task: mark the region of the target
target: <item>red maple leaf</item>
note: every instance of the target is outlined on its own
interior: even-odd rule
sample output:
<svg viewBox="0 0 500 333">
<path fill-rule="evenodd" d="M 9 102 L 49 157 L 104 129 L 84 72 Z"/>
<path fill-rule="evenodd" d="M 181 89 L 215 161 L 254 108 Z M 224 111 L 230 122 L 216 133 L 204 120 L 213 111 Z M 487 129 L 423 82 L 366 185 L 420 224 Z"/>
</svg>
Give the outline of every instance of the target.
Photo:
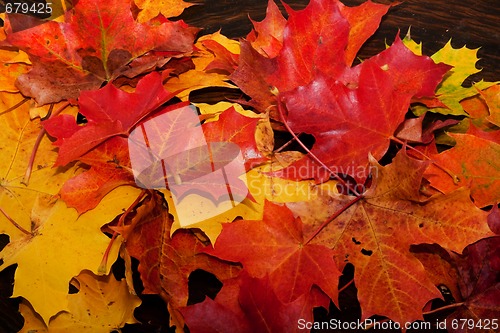
<svg viewBox="0 0 500 333">
<path fill-rule="evenodd" d="M 49 119 L 43 122 L 44 127 L 50 135 L 58 139 L 55 143 L 59 148 L 59 154 L 55 166 L 62 166 L 78 158 L 111 137 L 118 136 L 127 136 L 129 132 L 137 123 L 164 103 L 174 96 L 163 88 L 160 74 L 153 72 L 140 80 L 134 93 L 127 93 L 109 84 L 99 90 L 82 92 L 79 99 L 80 113 L 87 118 L 87 124 L 83 126 L 76 125 L 76 119 L 69 115 L 60 115 Z"/>
<path fill-rule="evenodd" d="M 429 57 L 417 56 L 404 46 L 400 39 L 396 38 L 392 46 L 378 55 L 351 69 L 346 70 L 341 77 L 331 77 L 319 72 L 310 83 L 289 92 L 283 93 L 281 98 L 288 111 L 287 122 L 294 132 L 312 134 L 316 140 L 311 152 L 336 173 L 348 174 L 362 184 L 368 175 L 368 154 L 372 154 L 378 161 L 388 149 L 390 141 L 399 125 L 403 122 L 412 98 L 416 96 L 433 95 L 435 88 L 450 67 L 443 64 L 436 65 Z M 330 174 L 316 164 L 313 159 L 308 156 L 284 170 L 279 175 L 296 179 L 315 178 L 319 180 L 327 179 Z"/>
<path fill-rule="evenodd" d="M 428 57 L 414 55 L 398 37 L 390 48 L 352 68 L 351 64 L 360 47 L 374 31 L 389 7 L 368 2 L 358 7 L 345 7 L 340 1 L 312 0 L 304 10 L 294 11 L 287 7 L 289 17 L 283 31 L 282 47 L 276 57 L 269 58 L 259 53 L 247 42 L 242 42 L 238 68 L 230 77 L 252 99 L 249 104 L 263 112 L 278 102 L 285 104 L 288 114 L 285 120 L 294 132 L 312 134 L 316 140 L 312 153 L 337 174 L 347 174 L 362 183 L 367 176 L 368 153 L 379 160 L 386 151 L 395 131 L 402 122 L 413 97 L 434 96 L 434 89 L 451 66 L 436 64 Z M 331 175 L 319 166 L 308 156 L 300 161 L 281 171 L 277 175 L 298 180 L 312 178 L 323 181 Z M 258 27 L 258 33 L 262 34 L 265 30 Z M 279 93 L 277 102 L 275 93 Z"/>
<path fill-rule="evenodd" d="M 20 18 L 16 16 L 10 16 L 6 23 L 7 41 L 12 45 L 28 53 L 34 68 L 30 72 L 19 77 L 17 83 L 20 90 L 24 95 L 35 97 L 39 105 L 71 98 L 76 99 L 81 91 L 96 89 L 104 82 L 109 82 L 120 76 L 134 77 L 164 64 L 173 56 L 182 56 L 191 52 L 194 39 L 197 29 L 189 27 L 182 21 L 173 22 L 163 19 L 145 23 L 138 23 L 133 19 L 129 0 L 112 0 L 106 1 L 80 0 L 73 9 L 66 13 L 65 22 L 45 21 L 36 20 L 25 15 Z"/>
<path fill-rule="evenodd" d="M 357 7 L 346 7 L 340 1 L 320 0 L 312 0 L 304 10 L 296 11 L 285 5 L 289 18 L 285 25 L 281 19 L 279 11 L 275 5 L 270 2 L 266 19 L 260 23 L 254 23 L 255 30 L 246 37 L 250 43 L 243 41 L 237 70 L 231 75 L 231 80 L 235 82 L 252 100 L 250 104 L 263 111 L 275 103 L 270 90 L 275 86 L 279 92 L 285 92 L 311 82 L 317 72 L 334 77 L 339 75 L 350 65 L 362 45 L 377 28 L 382 16 L 386 13 L 390 6 L 369 2 Z M 267 56 L 258 53 L 252 46 Z"/>
<path fill-rule="evenodd" d="M 450 323 L 451 328 L 450 332 L 468 332 L 472 333 L 484 331 L 492 332 L 497 331 L 498 325 L 492 319 L 500 317 L 500 237 L 492 237 L 480 241 L 467 247 L 464 251 L 462 255 L 453 254 L 460 277 L 460 289 L 465 300 L 461 306 L 447 318 L 447 322 Z M 451 325 L 453 323 L 457 323 L 457 325 Z"/>
<path fill-rule="evenodd" d="M 313 285 L 318 285 L 335 303 L 337 299 L 337 279 L 341 275 L 333 261 L 334 252 L 321 245 L 304 244 L 305 240 L 302 230 L 302 223 L 300 219 L 296 219 L 290 211 L 285 207 L 265 202 L 263 221 L 240 220 L 223 226 L 223 230 L 212 249 L 207 248 L 205 252 L 222 259 L 242 263 L 245 270 L 253 277 L 262 277 L 268 274 L 273 288 L 280 299 L 285 302 L 290 302 L 309 292 Z M 235 239 L 243 240 L 235 243 Z"/>
<path fill-rule="evenodd" d="M 313 321 L 312 307 L 322 306 L 327 308 L 329 304 L 329 298 L 314 287 L 309 294 L 301 296 L 291 303 L 284 303 L 277 297 L 267 276 L 260 279 L 250 277 L 244 270 L 236 279 L 227 280 L 222 289 L 214 300 L 207 298 L 201 303 L 196 304 L 180 309 L 191 332 L 195 333 L 222 332 L 230 333 L 235 332 L 241 333 L 262 332 L 298 332 L 303 331 L 298 324 L 299 318 L 308 323 Z"/>
<path fill-rule="evenodd" d="M 90 169 L 66 181 L 60 191 L 61 198 L 65 201 L 68 206 L 73 207 L 81 214 L 96 207 L 104 196 L 116 187 L 124 185 L 135 185 L 135 181 L 133 173 L 131 169 L 128 150 L 127 139 L 122 137 L 114 137 L 104 142 L 81 157 L 79 161 L 90 167 Z"/>
<path fill-rule="evenodd" d="M 463 188 L 446 195 L 439 194 L 427 199 L 419 192 L 422 176 L 429 162 L 412 159 L 402 149 L 388 166 L 382 167 L 372 158 L 374 177 L 372 186 L 353 204 L 353 197 L 330 193 L 326 193 L 316 200 L 292 203 L 286 205 L 304 220 L 304 230 L 311 232 L 315 230 L 341 208 L 350 207 L 325 227 L 314 239 L 311 243 L 324 245 L 334 250 L 337 265 L 341 267 L 350 261 L 355 267 L 354 281 L 358 290 L 358 298 L 363 312 L 362 320 L 376 314 L 384 315 L 395 321 L 402 323 L 422 319 L 422 309 L 429 300 L 439 297 L 439 293 L 418 260 L 409 251 L 411 244 L 439 244 L 443 247 L 453 251 L 460 252 L 469 244 L 485 237 L 494 236 L 487 224 L 487 213 L 476 207 L 470 200 L 468 191 Z"/>
</svg>

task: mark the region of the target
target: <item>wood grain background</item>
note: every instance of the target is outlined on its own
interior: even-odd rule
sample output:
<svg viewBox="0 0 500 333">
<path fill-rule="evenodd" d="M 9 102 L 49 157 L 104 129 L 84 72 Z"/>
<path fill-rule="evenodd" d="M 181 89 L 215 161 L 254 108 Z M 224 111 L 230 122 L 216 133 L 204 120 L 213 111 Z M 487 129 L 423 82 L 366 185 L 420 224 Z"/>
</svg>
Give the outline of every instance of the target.
<svg viewBox="0 0 500 333">
<path fill-rule="evenodd" d="M 399 29 L 403 36 L 411 25 L 411 36 L 418 41 L 423 41 L 424 54 L 431 55 L 443 46 L 452 38 L 452 47 L 461 47 L 465 45 L 469 48 L 476 48 L 480 47 L 478 68 L 483 68 L 482 72 L 473 76 L 471 80 L 477 81 L 483 79 L 490 81 L 500 80 L 500 70 L 497 66 L 500 62 L 500 0 L 406 0 L 391 8 L 384 18 L 378 31 L 367 43 L 362 49 L 359 56 L 365 58 L 374 55 L 384 49 L 384 41 L 392 42 Z M 187 9 L 180 17 L 190 24 L 200 27 L 204 27 L 204 33 L 211 33 L 221 29 L 226 36 L 234 38 L 244 37 L 252 28 L 249 16 L 256 21 L 264 18 L 268 0 L 188 0 L 198 4 Z M 301 9 L 307 5 L 308 0 L 285 0 L 293 9 Z M 352 6 L 358 5 L 365 0 L 342 0 L 345 5 Z M 389 4 L 397 2 L 388 0 L 377 0 L 373 2 Z"/>
</svg>

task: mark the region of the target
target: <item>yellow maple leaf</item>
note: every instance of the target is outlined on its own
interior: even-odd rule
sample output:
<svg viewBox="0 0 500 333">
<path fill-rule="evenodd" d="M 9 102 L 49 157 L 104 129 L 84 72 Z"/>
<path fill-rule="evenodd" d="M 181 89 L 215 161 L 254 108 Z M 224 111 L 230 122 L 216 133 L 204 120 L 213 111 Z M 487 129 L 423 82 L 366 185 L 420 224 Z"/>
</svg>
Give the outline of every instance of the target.
<svg viewBox="0 0 500 333">
<path fill-rule="evenodd" d="M 436 91 L 436 95 L 440 102 L 447 107 L 434 107 L 428 110 L 436 113 L 456 115 L 467 115 L 460 103 L 460 101 L 478 94 L 478 90 L 483 90 L 497 83 L 492 82 L 486 82 L 482 80 L 480 82 L 474 83 L 472 87 L 464 87 L 463 83 L 469 76 L 480 72 L 481 70 L 476 68 L 476 64 L 478 60 L 477 55 L 478 49 L 469 49 L 465 46 L 457 49 L 452 47 L 450 39 L 444 47 L 431 56 L 435 63 L 443 63 L 454 66 L 444 78 Z M 427 108 L 423 107 L 414 107 L 414 113 L 418 115 L 424 114 Z"/>
<path fill-rule="evenodd" d="M 133 313 L 135 308 L 141 304 L 141 300 L 136 296 L 131 294 L 124 279 L 117 281 L 112 274 L 104 276 L 97 276 L 88 271 L 83 271 L 74 279 L 73 283 L 79 289 L 79 293 L 67 295 L 69 312 L 62 312 L 49 321 L 48 328 L 28 303 L 24 300 L 20 305 L 20 310 L 25 320 L 25 324 L 20 332 L 51 332 L 108 333 L 116 330 L 127 324 L 136 323 Z"/>
<path fill-rule="evenodd" d="M 167 18 L 178 16 L 187 8 L 195 4 L 187 3 L 181 0 L 162 0 L 158 1 L 148 0 L 135 0 L 135 3 L 141 10 L 138 15 L 137 20 L 141 23 L 146 22 L 154 18 L 160 14 L 160 13 Z"/>
<path fill-rule="evenodd" d="M 50 318 L 61 311 L 70 311 L 67 296 L 69 281 L 83 270 L 88 269 L 97 274 L 104 253 L 109 243 L 109 238 L 101 232 L 100 228 L 118 215 L 136 199 L 139 190 L 131 187 L 119 187 L 105 197 L 95 209 L 79 216 L 75 209 L 67 207 L 63 201 L 50 202 L 51 206 L 44 204 L 39 207 L 35 206 L 35 211 L 32 215 L 34 220 L 40 220 L 30 235 L 25 235 L 10 243 L 0 252 L 0 257 L 3 261 L 0 270 L 14 264 L 18 265 L 15 274 L 13 297 L 24 297 L 31 303 L 36 312 L 40 314 L 45 323 L 49 322 Z M 115 241 L 110 257 L 113 261 L 117 257 L 120 241 Z"/>
<path fill-rule="evenodd" d="M 0 93 L 0 122 L 2 126 L 0 133 L 0 149 L 2 156 L 0 163 L 0 233 L 7 233 L 13 241 L 23 235 L 22 229 L 29 232 L 31 228 L 31 214 L 33 205 L 38 201 L 47 201 L 57 194 L 63 183 L 74 175 L 74 169 L 68 168 L 64 173 L 52 168 L 57 156 L 51 142 L 47 136 L 43 136 L 34 159 L 33 168 L 28 187 L 26 183 L 25 175 L 36 140 L 41 130 L 40 119 L 31 120 L 29 115 L 30 103 L 25 103 L 14 110 L 7 111 L 10 107 L 19 103 L 24 99 L 21 94 L 7 93 Z M 15 227 L 12 221 L 18 224 L 19 228 Z"/>
<path fill-rule="evenodd" d="M 13 92 L 19 92 L 18 88 L 14 85 L 16 80 L 19 75 L 27 73 L 30 67 L 30 62 L 26 53 L 21 51 L 0 50 L 0 65 L 2 69 L 0 77 L 0 91 Z"/>
</svg>

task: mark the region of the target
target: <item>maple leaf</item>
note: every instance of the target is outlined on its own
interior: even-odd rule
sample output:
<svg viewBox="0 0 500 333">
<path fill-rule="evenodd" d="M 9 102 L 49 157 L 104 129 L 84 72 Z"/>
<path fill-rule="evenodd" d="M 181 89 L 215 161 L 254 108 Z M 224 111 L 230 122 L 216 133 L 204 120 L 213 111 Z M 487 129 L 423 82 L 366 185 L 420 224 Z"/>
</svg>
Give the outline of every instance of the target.
<svg viewBox="0 0 500 333">
<path fill-rule="evenodd" d="M 263 54 L 269 53 L 267 58 L 260 54 L 246 41 L 242 41 L 242 50 L 238 66 L 231 78 L 243 91 L 253 99 L 250 105 L 254 106 L 263 111 L 274 104 L 270 88 L 275 86 L 279 92 L 289 91 L 297 87 L 310 83 L 317 71 L 332 77 L 338 76 L 351 64 L 360 47 L 376 29 L 382 16 L 387 12 L 389 6 L 369 2 L 357 7 L 346 7 L 340 1 L 314 0 L 304 10 L 296 11 L 285 5 L 289 18 L 284 26 L 280 17 L 279 10 L 271 1 L 268 6 L 268 14 L 265 20 L 258 24 L 254 23 L 255 30 L 248 35 L 248 40 Z"/>
<path fill-rule="evenodd" d="M 468 134 L 454 134 L 450 133 L 449 135 L 456 140 L 456 145 L 450 149 L 438 154 L 431 155 L 432 157 L 442 168 L 439 168 L 434 165 L 430 165 L 424 176 L 428 179 L 433 187 L 445 193 L 449 193 L 460 186 L 468 186 L 471 190 L 471 195 L 478 207 L 483 207 L 488 205 L 495 204 L 500 201 L 500 178 L 498 172 L 500 167 L 499 163 L 500 145 L 496 142 L 491 141 Z M 459 178 L 459 182 L 455 183 L 451 176 L 442 170 L 444 168 Z M 475 151 L 471 154 L 471 146 Z"/>
<path fill-rule="evenodd" d="M 22 93 L 27 96 L 33 96 L 40 105 L 67 99 L 77 98 L 82 90 L 90 90 L 98 88 L 104 82 L 112 81 L 122 75 L 132 77 L 155 68 L 159 60 L 158 56 L 153 56 L 148 64 L 141 61 L 136 65 L 133 61 L 151 51 L 167 53 L 167 57 L 186 55 L 191 51 L 197 29 L 188 27 L 181 21 L 175 22 L 163 21 L 158 24 L 154 22 L 136 23 L 130 10 L 130 0 L 114 0 L 103 2 L 96 2 L 92 0 L 82 0 L 71 10 L 66 13 L 66 22 L 59 23 L 54 21 L 42 22 L 22 15 L 22 19 L 10 14 L 6 23 L 7 41 L 12 45 L 28 53 L 33 64 L 32 70 L 27 74 L 19 76 L 17 84 Z"/>
<path fill-rule="evenodd" d="M 237 112 L 234 107 L 231 107 L 220 114 L 218 121 L 205 123 L 202 127 L 206 138 L 208 142 L 227 142 L 235 144 L 240 148 L 244 159 L 247 170 L 260 163 L 267 161 L 264 155 L 259 151 L 255 136 L 257 125 L 260 119 L 258 118 L 252 118 L 244 116 Z"/>
<path fill-rule="evenodd" d="M 375 3 L 369 0 L 358 6 L 352 7 L 345 6 L 338 2 L 341 14 L 346 18 L 350 26 L 349 30 L 348 43 L 345 52 L 345 63 L 349 66 L 351 66 L 357 54 L 362 46 L 375 32 L 378 28 L 382 18 L 387 12 L 391 6 Z"/>
<path fill-rule="evenodd" d="M 419 116 L 421 117 L 407 119 L 403 122 L 397 130 L 395 136 L 400 139 L 409 141 L 410 142 L 416 142 L 420 143 L 429 144 L 434 138 L 434 131 L 438 130 L 444 127 L 457 124 L 460 121 L 452 119 L 448 119 L 444 121 L 438 120 L 428 124 L 426 128 L 423 128 L 424 116 Z"/>
<path fill-rule="evenodd" d="M 304 220 L 306 232 L 314 231 L 338 209 L 349 206 L 333 223 L 329 223 L 312 242 L 316 244 L 322 244 L 334 250 L 337 265 L 341 268 L 346 262 L 351 262 L 355 267 L 354 281 L 358 290 L 358 297 L 362 310 L 362 320 L 376 314 L 386 316 L 397 322 L 411 322 L 422 318 L 421 309 L 429 300 L 441 296 L 434 285 L 429 279 L 421 263 L 408 251 L 411 244 L 435 243 L 453 251 L 460 252 L 465 246 L 482 238 L 493 235 L 486 224 L 487 213 L 480 210 L 470 201 L 468 190 L 459 189 L 447 195 L 439 195 L 423 200 L 419 191 L 422 176 L 429 163 L 409 158 L 404 151 L 400 151 L 391 164 L 385 167 L 380 166 L 372 157 L 371 164 L 375 169 L 372 187 L 365 192 L 363 199 L 357 198 L 357 203 L 352 203 L 352 198 L 337 194 L 325 195 L 314 202 L 290 203 L 286 205 Z"/>
<path fill-rule="evenodd" d="M 398 37 L 388 50 L 352 68 L 350 66 L 358 50 L 374 30 L 389 7 L 370 3 L 355 8 L 345 7 L 338 1 L 312 0 L 305 9 L 297 12 L 287 9 L 289 17 L 283 32 L 283 46 L 275 58 L 269 59 L 252 48 L 249 42 L 242 42 L 238 68 L 230 77 L 253 100 L 249 103 L 261 112 L 276 104 L 276 91 L 289 112 L 286 120 L 294 132 L 312 134 L 317 140 L 312 152 L 329 167 L 337 168 L 336 172 L 351 175 L 359 182 L 363 182 L 368 174 L 357 174 L 351 169 L 366 165 L 369 152 L 378 159 L 386 152 L 390 140 L 398 126 L 402 122 L 413 97 L 434 96 L 434 90 L 450 67 L 443 64 L 436 65 L 430 58 L 416 55 L 405 47 Z M 308 157 L 280 174 L 291 179 L 315 178 L 323 182 L 330 175 L 322 171 Z M 291 170 L 301 170 L 301 176 L 287 174 Z M 367 20 L 356 20 L 360 13 L 366 14 Z"/>
<path fill-rule="evenodd" d="M 232 105 L 215 117 L 206 120 L 202 127 L 195 107 L 186 106 L 157 115 L 140 125 L 129 137 L 130 151 L 136 178 L 141 187 L 151 188 L 168 189 L 165 193 L 176 222 L 174 229 L 187 226 L 201 228 L 211 240 L 220 232 L 220 223 L 231 222 L 236 216 L 254 216 L 260 212 L 252 203 L 253 199 L 249 192 L 244 172 L 257 163 L 261 163 L 267 159 L 259 149 L 257 142 L 257 134 L 261 123 L 269 123 L 267 119 L 248 111 L 237 111 Z M 272 145 L 272 137 L 270 128 L 266 127 L 267 131 L 259 137 L 259 141 Z M 206 220 L 222 214 L 218 219 L 209 224 Z M 238 207 L 243 201 L 246 207 Z M 205 207 L 200 211 L 199 206 Z"/>
<path fill-rule="evenodd" d="M 500 285 L 499 281 L 500 273 L 500 246 L 499 237 L 484 239 L 474 244 L 469 246 L 464 250 L 463 255 L 454 255 L 458 271 L 461 277 L 460 284 L 461 289 L 465 302 L 452 314 L 447 319 L 448 322 L 456 321 L 460 323 L 457 327 L 452 327 L 452 332 L 479 332 L 481 331 L 494 332 L 498 330 L 487 321 L 491 319 L 500 317 Z M 485 321 L 481 327 L 479 320 Z"/>
<path fill-rule="evenodd" d="M 465 248 L 462 255 L 453 254 L 461 279 L 460 284 L 460 289 L 464 299 L 483 293 L 488 289 L 497 284 L 500 272 L 500 248 L 499 237 L 492 237 L 480 241 Z"/>
<path fill-rule="evenodd" d="M 462 300 L 462 296 L 460 292 L 459 283 L 459 277 L 455 263 L 451 256 L 447 251 L 435 244 L 426 244 L 415 246 L 412 250 L 413 255 L 422 263 L 425 268 L 426 273 L 435 286 L 439 288 L 442 286 L 446 286 L 454 300 L 454 301 L 459 302 Z"/>
<path fill-rule="evenodd" d="M 279 299 L 285 302 L 290 302 L 307 293 L 313 285 L 318 285 L 335 303 L 337 299 L 337 280 L 340 274 L 333 260 L 333 252 L 323 246 L 308 244 L 304 244 L 305 240 L 300 219 L 295 219 L 291 212 L 285 207 L 266 202 L 262 221 L 241 220 L 223 226 L 223 230 L 212 249 L 207 248 L 205 252 L 224 260 L 242 263 L 245 270 L 253 277 L 262 277 L 268 274 L 272 285 Z M 245 241 L 234 243 L 233 239 L 240 239 Z"/>
<path fill-rule="evenodd" d="M 51 319 L 47 327 L 44 322 L 39 319 L 34 311 L 29 304 L 21 303 L 20 310 L 25 320 L 24 331 L 36 330 L 36 332 L 71 331 L 94 333 L 106 333 L 120 328 L 126 324 L 131 324 L 136 323 L 133 313 L 135 308 L 140 305 L 141 301 L 137 296 L 130 294 L 128 287 L 124 279 L 117 281 L 112 274 L 104 276 L 97 276 L 88 271 L 84 270 L 73 280 L 72 285 L 78 288 L 78 293 L 68 295 L 68 312 L 63 312 Z"/>
<path fill-rule="evenodd" d="M 28 71 L 30 62 L 25 52 L 19 51 L 20 52 L 0 49 L 0 65 L 2 65 L 2 73 L 0 76 L 0 91 L 15 92 L 19 91 L 15 85 L 15 81 L 19 75 L 24 74 Z"/>
<path fill-rule="evenodd" d="M 196 50 L 191 59 L 195 67 L 178 75 L 171 76 L 163 87 L 170 91 L 179 91 L 176 96 L 185 101 L 189 100 L 190 92 L 208 87 L 219 87 L 236 88 L 234 84 L 230 83 L 227 74 L 220 71 L 213 70 L 213 66 L 218 68 L 217 64 L 225 64 L 222 66 L 232 67 L 234 61 L 233 57 L 236 57 L 239 52 L 239 43 L 226 37 L 219 32 L 199 37 L 194 46 Z M 224 62 L 220 59 L 224 56 Z"/>
<path fill-rule="evenodd" d="M 137 20 L 142 23 L 146 22 L 154 18 L 160 14 L 168 18 L 178 16 L 184 11 L 184 9 L 194 5 L 194 4 L 180 0 L 163 0 L 159 1 L 145 0 L 133 0 L 139 9 L 141 9 L 137 17 Z"/>
<path fill-rule="evenodd" d="M 45 323 L 49 323 L 49 319 L 61 311 L 69 311 L 67 295 L 69 281 L 84 269 L 89 269 L 96 274 L 104 253 L 109 243 L 109 238 L 100 231 L 101 226 L 112 220 L 121 213 L 124 207 L 128 207 L 138 194 L 136 189 L 122 187 L 107 195 L 94 210 L 79 216 L 75 210 L 67 207 L 63 201 L 59 200 L 51 205 L 46 204 L 35 207 L 31 216 L 34 222 L 34 229 L 30 234 L 9 243 L 0 253 L 0 257 L 3 261 L 2 270 L 11 265 L 18 264 L 14 279 L 19 282 L 14 285 L 13 297 L 22 296 L 30 302 L 37 313 L 39 313 Z M 120 244 L 116 241 L 109 258 L 116 258 Z"/>
<path fill-rule="evenodd" d="M 2 128 L 0 135 L 0 149 L 2 156 L 0 164 L 0 233 L 5 233 L 9 235 L 11 240 L 15 240 L 26 235 L 32 228 L 31 212 L 35 203 L 50 201 L 59 191 L 62 184 L 71 177 L 72 169 L 67 169 L 68 173 L 58 172 L 50 167 L 55 161 L 57 156 L 49 139 L 45 136 L 41 137 L 38 152 L 33 161 L 33 167 L 29 184 L 27 186 L 25 176 L 35 143 L 40 133 L 40 123 L 38 119 L 30 120 L 29 113 L 29 103 L 24 103 L 14 110 L 0 113 L 0 121 Z M 0 109 L 4 110 L 23 101 L 23 95 L 1 92 L 0 97 Z M 17 229 L 12 222 L 18 224 Z"/>
<path fill-rule="evenodd" d="M 89 170 L 79 174 L 65 182 L 60 191 L 61 198 L 65 201 L 68 206 L 77 209 L 78 213 L 81 214 L 96 207 L 105 195 L 118 186 L 129 185 L 135 186 L 136 184 L 130 164 L 127 139 L 120 137 L 112 137 L 87 153 L 78 159 L 83 164 L 90 166 Z"/>
<path fill-rule="evenodd" d="M 395 131 L 404 119 L 412 97 L 419 96 L 432 95 L 435 88 L 449 67 L 443 64 L 437 65 L 429 58 L 416 56 L 406 48 L 398 37 L 390 48 L 354 67 L 346 77 L 347 81 L 343 82 L 336 78 L 331 78 L 319 73 L 310 84 L 281 95 L 288 111 L 287 123 L 294 132 L 312 134 L 316 140 L 311 152 L 326 165 L 337 172 L 353 176 L 359 183 L 363 183 L 368 173 L 358 172 L 357 167 L 367 165 L 369 152 L 378 160 L 386 152 Z M 298 179 L 313 178 L 324 180 L 330 176 L 308 156 L 282 172 L 282 176 Z M 298 170 L 301 175 L 295 175 Z"/>
<path fill-rule="evenodd" d="M 284 29 L 287 21 L 283 16 L 277 5 L 273 0 L 269 0 L 266 11 L 266 16 L 263 21 L 259 22 L 251 20 L 254 28 L 247 36 L 246 39 L 251 43 L 252 47 L 263 55 L 269 58 L 273 58 L 278 55 L 282 47 Z"/>
<path fill-rule="evenodd" d="M 442 82 L 436 91 L 436 98 L 424 99 L 420 101 L 430 106 L 429 111 L 439 113 L 446 115 L 467 115 L 459 102 L 465 99 L 476 95 L 478 90 L 483 90 L 497 83 L 480 81 L 476 83 L 471 87 L 463 87 L 464 80 L 471 75 L 478 73 L 480 70 L 476 68 L 476 62 L 478 61 L 477 54 L 478 49 L 469 49 L 465 46 L 459 49 L 452 48 L 451 39 L 444 47 L 430 57 L 437 63 L 441 62 L 453 66 L 453 69 L 444 78 Z M 419 115 L 427 110 L 427 108 L 415 107 L 414 112 Z"/>
<path fill-rule="evenodd" d="M 490 122 L 500 127 L 500 85 L 498 84 L 479 92 L 482 98 L 484 98 L 489 110 L 489 115 L 487 118 Z"/>
<path fill-rule="evenodd" d="M 312 322 L 312 307 L 317 306 L 328 306 L 330 300 L 325 295 L 315 289 L 311 290 L 311 294 L 303 295 L 291 303 L 284 303 L 277 297 L 267 276 L 261 279 L 251 278 L 244 270 L 235 281 L 231 281 L 224 285 L 214 301 L 209 298 L 200 303 L 183 308 L 181 311 L 191 332 L 238 332 L 242 333 L 259 332 L 299 332 L 297 321 L 300 317 L 306 322 Z"/>
<path fill-rule="evenodd" d="M 144 287 L 144 294 L 160 294 L 169 305 L 171 320 L 177 327 L 183 327 L 182 318 L 178 312 L 178 308 L 187 305 L 188 297 L 188 280 L 190 273 L 197 269 L 201 269 L 214 274 L 218 278 L 223 281 L 237 274 L 240 269 L 236 266 L 228 264 L 200 252 L 204 245 L 190 230 L 178 230 L 172 237 L 170 236 L 172 221 L 167 209 L 164 208 L 159 195 L 154 195 L 145 202 L 142 206 L 137 209 L 136 224 L 134 229 L 127 237 L 126 248 L 128 253 L 141 261 L 138 268 Z"/>
<path fill-rule="evenodd" d="M 240 201 L 247 196 L 248 191 L 243 181 L 237 178 L 245 173 L 245 163 L 250 165 L 252 161 L 265 160 L 255 144 L 255 130 L 259 119 L 242 116 L 231 107 L 222 114 L 219 121 L 207 123 L 200 127 L 200 121 L 195 108 L 190 106 L 183 106 L 155 116 L 141 124 L 131 134 L 129 138 L 132 158 L 139 168 L 134 167 L 137 178 L 143 187 L 154 188 L 167 188 L 176 195 L 179 200 L 191 191 L 208 193 L 216 202 L 223 196 L 227 196 L 230 188 L 235 201 Z M 186 135 L 190 138 L 184 141 Z"/>
<path fill-rule="evenodd" d="M 86 117 L 88 122 L 85 126 L 77 126 L 75 117 L 68 115 L 60 115 L 44 121 L 43 125 L 47 132 L 58 139 L 55 143 L 59 148 L 59 154 L 55 166 L 63 166 L 78 158 L 111 137 L 116 136 L 127 136 L 130 130 L 141 120 L 173 96 L 164 89 L 161 83 L 161 78 L 158 73 L 154 72 L 141 79 L 137 85 L 135 92 L 128 93 L 117 88 L 110 84 L 96 91 L 88 91 L 82 92 L 79 99 L 80 113 Z"/>
</svg>

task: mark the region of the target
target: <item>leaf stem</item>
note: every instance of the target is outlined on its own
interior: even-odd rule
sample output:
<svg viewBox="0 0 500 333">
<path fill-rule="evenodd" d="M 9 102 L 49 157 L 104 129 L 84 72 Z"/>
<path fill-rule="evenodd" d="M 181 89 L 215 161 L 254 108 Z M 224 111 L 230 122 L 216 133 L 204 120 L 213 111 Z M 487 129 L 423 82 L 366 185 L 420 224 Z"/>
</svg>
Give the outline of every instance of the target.
<svg viewBox="0 0 500 333">
<path fill-rule="evenodd" d="M 38 135 L 33 148 L 32 151 L 24 177 L 22 182 L 25 186 L 29 186 L 29 181 L 31 176 L 35 158 L 42 139 L 46 132 L 45 128 L 42 127 Z M 49 118 L 57 115 L 63 111 L 66 107 L 70 105 L 70 103 L 66 102 L 57 110 L 53 113 L 52 114 L 53 103 L 51 106 L 49 110 Z"/>
<path fill-rule="evenodd" d="M 353 278 L 342 287 L 338 290 L 338 292 L 339 294 L 346 289 L 352 284 L 354 283 L 354 278 Z"/>
<path fill-rule="evenodd" d="M 428 315 L 436 313 L 450 309 L 453 309 L 461 306 L 464 305 L 464 302 L 459 302 L 461 303 L 455 303 L 444 306 L 436 309 L 425 312 L 423 312 L 423 315 Z"/>
<path fill-rule="evenodd" d="M 2 115 L 9 112 L 14 110 L 19 107 L 25 103 L 30 99 L 28 98 L 24 98 L 24 99 L 15 105 L 11 107 L 4 111 L 0 112 L 0 115 Z"/>
<path fill-rule="evenodd" d="M 293 137 L 302 148 L 308 153 L 311 158 L 326 170 L 327 170 L 334 179 L 338 181 L 344 186 L 350 190 L 356 197 L 360 197 L 362 195 L 357 192 L 355 188 L 338 176 L 338 174 L 334 172 L 326 165 L 314 154 L 308 149 L 305 145 L 297 136 L 290 127 L 286 121 L 283 110 L 283 108 L 278 96 L 277 100 L 278 104 L 278 111 L 283 124 L 287 130 Z"/>
<path fill-rule="evenodd" d="M 296 141 L 295 138 L 290 139 L 288 142 L 287 142 L 284 144 L 279 148 L 274 151 L 274 153 L 278 153 L 282 151 L 285 148 L 295 141 Z M 301 134 L 300 132 L 299 135 Z"/>
<path fill-rule="evenodd" d="M 331 217 L 322 223 L 318 228 L 307 240 L 304 244 L 305 245 L 306 245 L 315 237 L 331 222 L 349 208 L 361 199 L 364 197 L 361 195 L 357 195 L 354 199 L 350 201 L 345 205 L 334 213 Z"/>
<path fill-rule="evenodd" d="M 107 263 L 110 251 L 114 242 L 118 235 L 118 231 L 114 231 L 109 243 L 106 249 L 101 262 L 97 271 L 101 274 L 107 274 Z M 150 191 L 143 189 L 136 199 L 127 209 L 120 217 L 117 226 L 120 226 L 124 225 L 124 221 L 127 216 L 140 202 Z"/>
<path fill-rule="evenodd" d="M 15 227 L 22 232 L 27 235 L 32 235 L 32 233 L 28 231 L 21 226 L 16 222 L 0 207 L 0 211 Z"/>
</svg>

